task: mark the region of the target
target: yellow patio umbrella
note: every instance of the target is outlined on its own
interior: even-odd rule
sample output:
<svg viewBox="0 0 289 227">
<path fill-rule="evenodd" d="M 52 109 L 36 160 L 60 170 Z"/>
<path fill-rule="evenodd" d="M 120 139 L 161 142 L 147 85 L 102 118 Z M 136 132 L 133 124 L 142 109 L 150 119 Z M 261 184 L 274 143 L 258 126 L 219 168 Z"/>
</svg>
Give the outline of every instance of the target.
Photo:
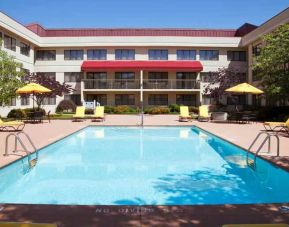
<svg viewBox="0 0 289 227">
<path fill-rule="evenodd" d="M 265 93 L 261 90 L 247 83 L 242 83 L 232 87 L 225 90 L 226 92 L 237 93 L 250 94 L 254 94 L 259 95 L 257 94 L 261 94 Z"/>
<path fill-rule="evenodd" d="M 17 89 L 16 92 L 18 94 L 32 94 L 33 96 L 33 110 L 34 108 L 34 97 L 35 93 L 47 93 L 51 92 L 51 90 L 39 84 L 35 83 L 30 83 L 26 85 L 21 88 Z"/>
<path fill-rule="evenodd" d="M 263 91 L 247 83 L 242 83 L 232 87 L 225 90 L 227 92 L 241 94 L 253 94 L 257 95 L 265 93 Z M 237 106 L 236 104 L 235 107 L 238 112 Z"/>
</svg>

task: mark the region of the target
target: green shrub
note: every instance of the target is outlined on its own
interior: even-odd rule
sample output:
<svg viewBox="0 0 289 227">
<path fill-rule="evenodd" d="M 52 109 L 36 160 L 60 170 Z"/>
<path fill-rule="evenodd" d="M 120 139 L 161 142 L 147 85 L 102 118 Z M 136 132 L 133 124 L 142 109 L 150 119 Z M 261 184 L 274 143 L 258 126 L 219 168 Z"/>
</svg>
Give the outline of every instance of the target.
<svg viewBox="0 0 289 227">
<path fill-rule="evenodd" d="M 92 109 L 85 109 L 85 114 L 90 115 L 94 114 L 94 110 Z"/>
<path fill-rule="evenodd" d="M 62 100 L 58 105 L 56 109 L 56 112 L 75 112 L 76 108 L 76 107 L 75 103 L 71 100 Z"/>
<path fill-rule="evenodd" d="M 261 121 L 285 121 L 288 119 L 289 115 L 289 106 L 281 106 L 279 107 L 260 107 L 258 110 L 257 119 Z"/>
<path fill-rule="evenodd" d="M 43 108 L 39 108 L 39 110 L 36 106 L 36 108 L 32 109 L 34 108 L 27 108 L 23 109 L 27 116 L 27 113 L 34 112 L 34 111 L 38 112 L 42 112 L 44 116 L 45 114 L 46 116 L 46 112 Z"/>
<path fill-rule="evenodd" d="M 112 106 L 105 106 L 104 108 L 104 112 L 107 113 L 114 113 L 114 107 Z"/>
<path fill-rule="evenodd" d="M 22 119 L 26 117 L 26 111 L 25 113 L 24 109 L 13 109 L 8 113 L 7 117 L 10 118 L 18 119 Z"/>
<path fill-rule="evenodd" d="M 128 106 L 124 105 L 122 105 L 114 107 L 114 113 L 118 114 L 127 113 L 129 112 L 130 108 Z"/>
<path fill-rule="evenodd" d="M 189 108 L 189 112 L 197 114 L 199 113 L 199 108 L 194 106 L 190 106 Z"/>
<path fill-rule="evenodd" d="M 179 113 L 180 111 L 180 106 L 177 104 L 170 104 L 169 107 L 171 113 Z"/>
<path fill-rule="evenodd" d="M 145 108 L 145 113 L 148 114 L 168 114 L 170 111 L 171 110 L 167 107 L 154 107 L 146 109 Z"/>
</svg>

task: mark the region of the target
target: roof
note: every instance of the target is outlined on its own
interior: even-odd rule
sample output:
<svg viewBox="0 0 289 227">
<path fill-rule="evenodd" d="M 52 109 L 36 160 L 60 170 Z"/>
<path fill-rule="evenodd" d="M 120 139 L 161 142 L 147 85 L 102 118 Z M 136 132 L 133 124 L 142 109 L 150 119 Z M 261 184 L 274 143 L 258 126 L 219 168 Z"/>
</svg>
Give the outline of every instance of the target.
<svg viewBox="0 0 289 227">
<path fill-rule="evenodd" d="M 166 70 L 178 70 L 196 72 L 202 71 L 203 69 L 201 62 L 197 61 L 142 61 L 133 61 L 119 60 L 117 61 L 84 61 L 81 66 L 81 70 L 84 71 L 89 72 L 93 71 L 110 70 L 108 69 L 115 70 L 155 70 L 159 71 Z"/>
<path fill-rule="evenodd" d="M 170 36 L 193 37 L 239 37 L 244 35 L 244 32 L 240 33 L 238 29 L 191 29 L 159 28 L 80 28 L 78 29 L 74 28 L 52 29 L 47 29 L 40 25 L 36 23 L 25 26 L 30 30 L 42 37 L 71 37 L 94 36 Z M 243 31 L 247 32 L 251 32 L 250 28 Z"/>
</svg>

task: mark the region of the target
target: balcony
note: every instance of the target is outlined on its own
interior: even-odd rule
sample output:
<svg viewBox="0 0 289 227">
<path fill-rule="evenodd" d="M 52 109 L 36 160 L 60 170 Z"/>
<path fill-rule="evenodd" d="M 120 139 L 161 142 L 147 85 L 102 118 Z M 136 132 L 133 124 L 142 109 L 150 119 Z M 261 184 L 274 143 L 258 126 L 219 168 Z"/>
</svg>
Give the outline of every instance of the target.
<svg viewBox="0 0 289 227">
<path fill-rule="evenodd" d="M 158 79 L 154 80 L 150 79 L 146 79 L 144 80 L 143 81 L 143 89 L 152 90 L 165 90 L 180 89 L 186 90 L 195 89 L 199 89 L 200 87 L 199 81 L 195 80 L 191 80 L 187 79 L 188 80 L 170 79 L 172 80 L 164 79 Z M 120 80 L 110 79 L 106 80 L 100 79 L 84 79 L 83 81 L 84 85 L 84 89 L 88 90 L 91 89 L 107 89 L 111 90 L 116 89 L 140 89 L 140 81 L 138 80 Z"/>
<path fill-rule="evenodd" d="M 138 80 L 119 80 L 111 79 L 113 80 L 106 79 L 108 80 L 98 79 L 85 79 L 83 80 L 84 84 L 84 89 L 140 89 L 140 81 Z"/>
<path fill-rule="evenodd" d="M 148 80 L 143 80 L 143 85 L 144 89 L 153 89 L 151 90 L 158 89 L 198 89 L 200 88 L 199 83 L 197 80 L 192 80 L 186 79 L 188 80 L 173 79 L 169 80 L 165 79 L 156 79 L 154 80 L 150 79 Z"/>
</svg>

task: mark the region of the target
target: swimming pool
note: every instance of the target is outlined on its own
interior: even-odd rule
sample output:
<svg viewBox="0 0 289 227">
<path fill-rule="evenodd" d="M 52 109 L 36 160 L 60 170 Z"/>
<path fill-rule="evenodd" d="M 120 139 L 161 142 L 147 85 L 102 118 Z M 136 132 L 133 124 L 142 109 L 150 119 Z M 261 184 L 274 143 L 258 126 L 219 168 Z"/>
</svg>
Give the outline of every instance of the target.
<svg viewBox="0 0 289 227">
<path fill-rule="evenodd" d="M 289 173 L 261 159 L 257 159 L 257 166 L 256 171 L 246 165 L 246 152 L 235 146 L 195 127 L 98 127 L 90 126 L 42 149 L 39 153 L 39 159 L 37 165 L 27 173 L 26 168 L 27 159 L 22 159 L 0 170 L 0 203 L 51 204 L 106 205 L 170 205 L 225 204 L 272 203 L 289 202 Z"/>
</svg>

